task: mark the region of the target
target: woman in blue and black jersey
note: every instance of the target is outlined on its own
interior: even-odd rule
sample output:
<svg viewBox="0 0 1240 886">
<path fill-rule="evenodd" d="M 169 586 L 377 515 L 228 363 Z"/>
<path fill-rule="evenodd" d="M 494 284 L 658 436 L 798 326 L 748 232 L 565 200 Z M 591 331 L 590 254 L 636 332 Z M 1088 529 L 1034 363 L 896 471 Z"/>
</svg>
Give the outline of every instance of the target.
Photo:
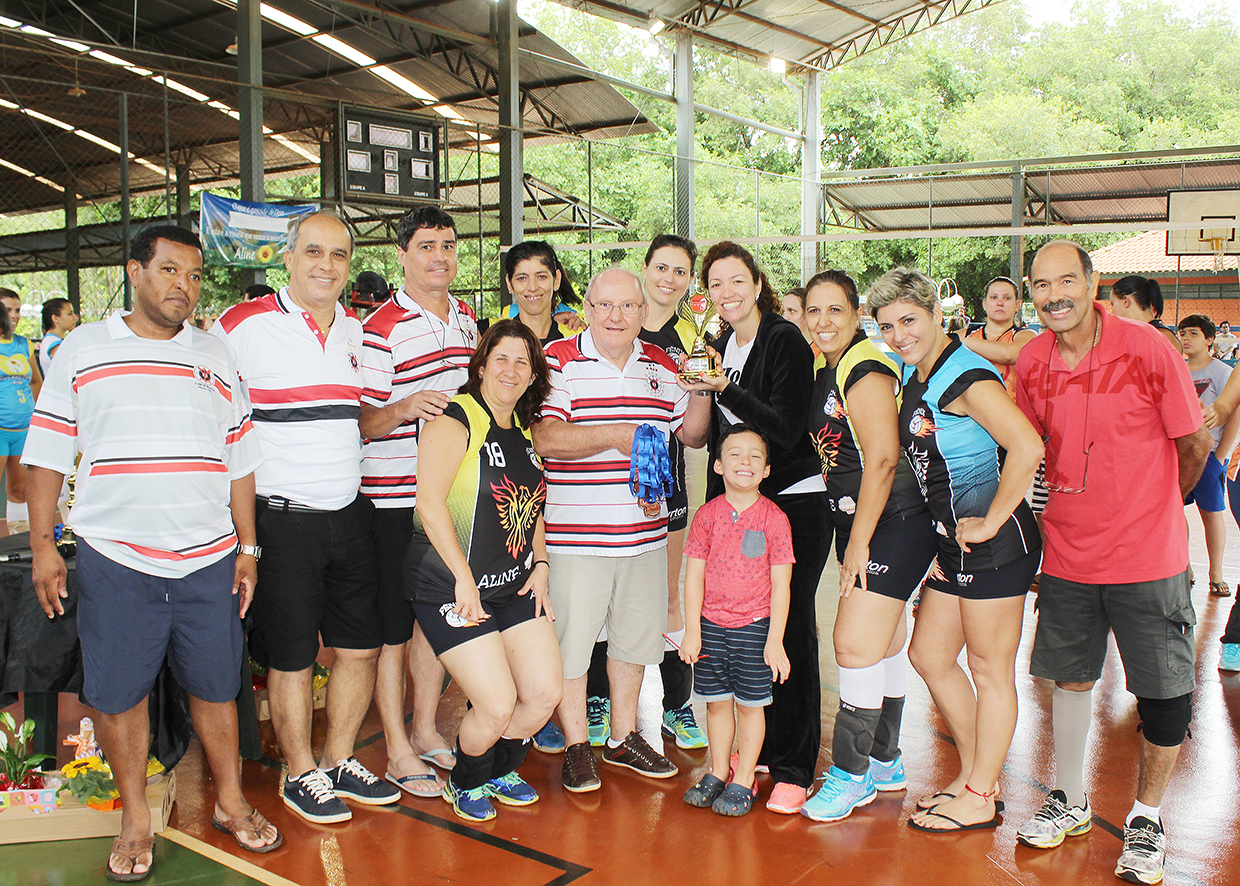
<svg viewBox="0 0 1240 886">
<path fill-rule="evenodd" d="M 901 454 L 898 421 L 900 378 L 895 362 L 868 339 L 861 327 L 857 284 L 845 271 L 827 270 L 808 280 L 805 298 L 805 320 L 820 350 L 807 428 L 819 458 L 840 566 L 840 595 L 833 637 L 839 676 L 840 706 L 835 718 L 831 766 L 823 776 L 821 787 L 800 811 L 817 822 L 839 820 L 874 799 L 878 792 L 903 790 L 907 781 L 898 749 L 907 671 L 905 605 L 925 576 L 939 548 L 933 526 L 909 462 Z"/>
<path fill-rule="evenodd" d="M 516 320 L 499 320 L 484 334 L 468 367 L 469 379 L 437 420 L 423 424 L 419 436 L 418 502 L 406 565 L 405 589 L 424 633 L 437 656 L 471 702 L 459 728 L 454 767 L 443 792 L 459 816 L 477 822 L 495 817 L 492 798 L 506 805 L 529 805 L 539 796 L 515 771 L 526 755 L 530 738 L 545 724 L 562 695 L 561 662 L 547 594 L 547 562 L 542 511 L 546 493 L 541 463 L 531 443 L 529 428 L 550 390 L 549 369 L 534 333 Z"/>
<path fill-rule="evenodd" d="M 900 439 L 939 535 L 938 558 L 922 596 L 909 654 L 916 669 L 923 676 L 956 742 L 962 765 L 958 778 L 918 805 L 922 809 L 909 823 L 918 829 L 937 833 L 998 826 L 995 797 L 999 774 L 1014 732 L 1017 713 L 1014 664 L 1021 633 L 1025 596 L 1038 566 L 1041 543 L 1036 523 L 1023 496 L 1044 453 L 1040 439 L 1007 393 L 992 365 L 945 334 L 935 282 L 916 270 L 896 268 L 879 279 L 867 293 L 868 307 L 886 342 L 905 363 L 899 423 Z M 968 663 L 977 694 L 957 660 L 962 647 L 968 649 Z"/>
<path fill-rule="evenodd" d="M 568 337 L 584 328 L 584 324 L 574 312 L 572 306 L 581 303 L 552 246 L 545 241 L 531 240 L 514 245 L 504 254 L 504 277 L 506 288 L 514 298 L 508 315 L 531 329 L 544 347 L 552 341 Z M 480 332 L 484 332 L 491 321 L 485 320 L 479 323 Z"/>
</svg>

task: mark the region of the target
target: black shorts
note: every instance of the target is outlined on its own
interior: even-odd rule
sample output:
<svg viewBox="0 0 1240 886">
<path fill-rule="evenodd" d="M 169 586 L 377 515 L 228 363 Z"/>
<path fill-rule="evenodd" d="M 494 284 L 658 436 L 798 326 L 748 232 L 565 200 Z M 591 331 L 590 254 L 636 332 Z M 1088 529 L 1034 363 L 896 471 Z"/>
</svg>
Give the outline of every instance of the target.
<svg viewBox="0 0 1240 886">
<path fill-rule="evenodd" d="M 686 465 L 683 445 L 677 440 L 671 448 L 675 463 L 674 467 L 675 479 L 675 491 L 666 498 L 669 519 L 668 532 L 674 532 L 686 529 L 688 525 L 689 507 L 686 480 Z"/>
<path fill-rule="evenodd" d="M 318 654 L 320 634 L 324 647 L 372 650 L 382 645 L 382 629 L 377 600 L 378 579 L 371 533 L 372 504 L 361 494 L 349 505 L 337 511 L 310 512 L 273 510 L 260 498 L 257 504 L 257 534 L 262 553 L 253 607 L 257 638 L 267 665 L 280 671 L 295 672 L 312 666 Z"/>
<path fill-rule="evenodd" d="M 934 578 L 927 579 L 926 585 L 936 591 L 966 599 L 997 599 L 1022 596 L 1028 592 L 1041 560 L 1041 549 L 1025 555 L 1014 562 L 998 568 L 967 573 L 959 572 L 946 573 L 946 581 Z"/>
<path fill-rule="evenodd" d="M 412 637 L 414 614 L 404 593 L 404 564 L 413 530 L 414 508 L 376 508 L 372 520 L 371 529 L 378 570 L 378 607 L 382 622 L 382 638 L 384 645 L 402 645 Z"/>
<path fill-rule="evenodd" d="M 239 614 L 239 597 L 232 595 L 235 555 L 231 554 L 180 579 L 151 576 L 108 559 L 79 538 L 76 565 L 79 594 L 77 622 L 84 668 L 83 700 L 106 715 L 127 712 L 149 695 L 166 656 L 174 677 L 191 695 L 211 703 L 231 702 L 239 693 L 242 658 L 242 626 Z"/>
<path fill-rule="evenodd" d="M 453 611 L 454 603 L 405 603 L 412 608 L 416 619 L 434 652 L 437 656 L 472 639 L 492 633 L 499 633 L 535 618 L 535 603 L 533 591 L 524 595 L 513 595 L 505 600 L 505 605 L 497 605 L 486 601 L 482 601 L 482 607 L 491 617 L 480 623 L 467 622 Z"/>
<path fill-rule="evenodd" d="M 892 518 L 878 525 L 871 538 L 866 582 L 868 591 L 902 601 L 907 602 L 925 577 L 938 551 L 938 537 L 934 529 L 934 523 L 927 510 L 904 518 Z M 837 530 L 836 547 L 837 559 L 842 563 L 850 537 Z"/>
</svg>

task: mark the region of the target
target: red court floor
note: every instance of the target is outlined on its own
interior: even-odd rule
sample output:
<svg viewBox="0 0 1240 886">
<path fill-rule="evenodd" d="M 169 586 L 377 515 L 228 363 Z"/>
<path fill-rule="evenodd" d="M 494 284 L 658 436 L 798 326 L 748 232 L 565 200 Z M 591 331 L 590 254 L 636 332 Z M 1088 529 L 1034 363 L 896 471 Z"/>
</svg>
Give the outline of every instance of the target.
<svg viewBox="0 0 1240 886">
<path fill-rule="evenodd" d="M 523 809 L 504 809 L 487 825 L 466 825 L 444 801 L 404 799 L 395 808 L 357 809 L 350 823 L 316 827 L 297 818 L 277 799 L 277 764 L 244 763 L 248 796 L 285 834 L 285 846 L 267 857 L 240 853 L 230 839 L 208 826 L 213 796 L 196 743 L 178 769 L 179 797 L 171 820 L 173 843 L 161 842 L 158 856 L 171 858 L 148 882 L 210 884 L 254 881 L 315 886 L 416 883 L 504 884 L 508 886 L 756 883 L 789 884 L 847 883 L 851 886 L 900 883 L 989 884 L 1112 884 L 1122 822 L 1135 793 L 1137 733 L 1134 701 L 1122 688 L 1122 671 L 1113 651 L 1095 699 L 1095 727 L 1090 737 L 1087 784 L 1096 817 L 1093 832 L 1045 853 L 1016 845 L 1015 830 L 1039 805 L 1053 770 L 1049 736 L 1049 687 L 1026 676 L 1033 620 L 1033 596 L 1027 606 L 1025 636 L 1017 668 L 1022 710 L 1001 786 L 1008 816 L 997 830 L 940 836 L 917 833 L 906 826 L 915 799 L 951 779 L 955 755 L 921 680 L 911 673 L 902 746 L 910 783 L 908 791 L 884 795 L 843 822 L 826 824 L 769 813 L 762 806 L 770 783 L 760 779 L 762 794 L 748 817 L 732 820 L 684 805 L 680 796 L 700 775 L 707 751 L 685 752 L 666 746 L 681 775 L 661 783 L 601 765 L 602 790 L 584 795 L 567 794 L 559 784 L 560 758 L 532 752 L 521 773 L 543 794 L 540 803 Z M 1240 884 L 1240 852 L 1235 847 L 1240 791 L 1240 675 L 1218 672 L 1218 636 L 1232 601 L 1208 598 L 1203 579 L 1194 591 L 1198 614 L 1198 679 L 1193 728 L 1162 808 L 1169 843 L 1166 884 Z M 101 884 L 105 841 L 37 847 L 0 847 L 0 884 Z M 824 735 L 828 741 L 837 700 L 830 640 L 837 577 L 830 566 L 819 591 L 820 632 L 826 643 L 822 663 Z M 362 728 L 358 758 L 379 773 L 386 761 L 373 712 Z M 657 674 L 643 691 L 642 728 L 657 735 Z M 452 735 L 464 703 L 450 688 L 441 707 L 441 732 Z M 1198 520 L 1190 513 L 1195 567 L 1204 580 L 1205 562 Z M 62 733 L 81 715 L 67 697 L 62 699 Z M 269 727 L 264 725 L 265 753 L 274 761 L 280 756 Z M 1240 534 L 1231 526 L 1231 562 L 1240 564 Z M 1240 565 L 1227 578 L 1240 581 Z"/>
</svg>

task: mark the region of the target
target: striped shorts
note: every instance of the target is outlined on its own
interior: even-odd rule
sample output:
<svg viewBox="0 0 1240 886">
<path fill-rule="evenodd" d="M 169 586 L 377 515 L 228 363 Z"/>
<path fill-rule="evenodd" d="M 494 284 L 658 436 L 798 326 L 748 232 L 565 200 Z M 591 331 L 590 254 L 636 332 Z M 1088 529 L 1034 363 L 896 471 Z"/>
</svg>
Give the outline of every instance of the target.
<svg viewBox="0 0 1240 886">
<path fill-rule="evenodd" d="M 771 669 L 765 662 L 763 653 L 769 631 L 770 617 L 736 628 L 721 627 L 702 616 L 701 621 L 702 648 L 698 662 L 694 666 L 694 692 L 705 701 L 710 702 L 734 698 L 737 704 L 752 707 L 761 707 L 771 704 L 773 677 Z"/>
</svg>

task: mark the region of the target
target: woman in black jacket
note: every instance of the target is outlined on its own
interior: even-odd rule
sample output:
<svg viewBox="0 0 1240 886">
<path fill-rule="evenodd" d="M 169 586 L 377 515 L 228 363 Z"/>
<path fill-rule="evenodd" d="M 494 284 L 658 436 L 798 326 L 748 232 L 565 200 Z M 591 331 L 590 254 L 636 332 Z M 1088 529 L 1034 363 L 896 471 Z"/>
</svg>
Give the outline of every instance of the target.
<svg viewBox="0 0 1240 886">
<path fill-rule="evenodd" d="M 796 814 L 814 781 L 821 734 L 819 662 L 814 598 L 832 540 L 822 495 L 793 491 L 801 481 L 816 477 L 820 469 L 805 427 L 813 383 L 813 354 L 797 326 L 781 317 L 779 300 L 750 252 L 733 242 L 713 245 L 704 258 L 701 277 L 727 328 L 712 345 L 721 359 L 721 376 L 691 386 L 700 393 L 716 395 L 710 430 L 711 465 L 719 455 L 718 444 L 723 429 L 741 421 L 758 429 L 768 438 L 770 475 L 761 483 L 761 492 L 776 503 L 787 516 L 792 527 L 795 562 L 791 582 L 791 604 L 783 643 L 792 667 L 788 681 L 773 686 L 773 703 L 766 708 L 767 735 L 759 763 L 769 766 L 775 785 L 766 808 L 779 813 Z M 707 499 L 723 492 L 722 478 L 711 469 L 707 481 Z"/>
</svg>

